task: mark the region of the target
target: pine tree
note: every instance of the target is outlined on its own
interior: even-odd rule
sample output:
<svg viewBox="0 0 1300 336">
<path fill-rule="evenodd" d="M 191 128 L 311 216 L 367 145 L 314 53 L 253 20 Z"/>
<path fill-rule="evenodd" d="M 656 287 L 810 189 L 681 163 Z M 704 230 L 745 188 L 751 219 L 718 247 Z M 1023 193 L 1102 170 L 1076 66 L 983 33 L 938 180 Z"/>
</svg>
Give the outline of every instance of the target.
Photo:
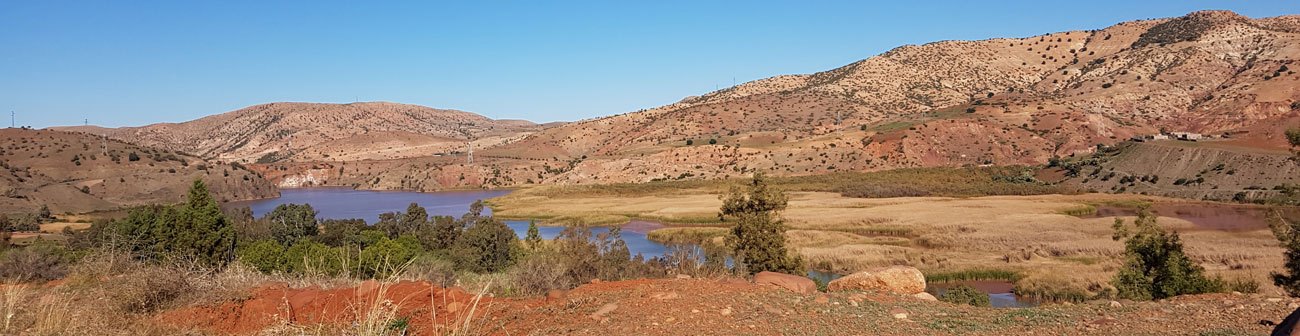
<svg viewBox="0 0 1300 336">
<path fill-rule="evenodd" d="M 171 222 L 176 223 L 171 231 L 168 251 L 190 258 L 202 265 L 214 267 L 223 267 L 234 257 L 235 233 L 233 227 L 223 214 L 201 179 L 195 179 L 190 189 L 187 202 L 179 209 L 178 218 Z"/>
<path fill-rule="evenodd" d="M 528 227 L 525 240 L 526 246 L 530 249 L 536 250 L 540 245 L 542 243 L 542 239 L 540 235 L 539 229 L 535 220 L 531 220 Z"/>
<path fill-rule="evenodd" d="M 768 185 L 762 172 L 756 174 L 744 187 L 733 186 L 727 195 L 723 196 L 723 205 L 719 215 L 723 220 L 732 219 L 735 223 L 728 245 L 732 247 L 736 260 L 745 267 L 749 273 L 768 271 L 795 274 L 803 271 L 802 260 L 796 256 L 790 255 L 785 246 L 785 229 L 778 212 L 786 208 L 789 198 L 781 191 Z"/>
</svg>

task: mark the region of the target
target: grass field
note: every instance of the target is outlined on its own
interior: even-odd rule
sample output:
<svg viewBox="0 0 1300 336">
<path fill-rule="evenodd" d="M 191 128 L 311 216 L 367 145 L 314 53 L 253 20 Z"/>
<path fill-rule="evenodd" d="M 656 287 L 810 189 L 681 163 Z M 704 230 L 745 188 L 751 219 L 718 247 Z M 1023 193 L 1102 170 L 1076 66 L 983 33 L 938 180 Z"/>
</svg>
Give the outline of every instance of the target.
<svg viewBox="0 0 1300 336">
<path fill-rule="evenodd" d="M 1048 189 L 1014 188 L 1014 195 L 958 197 L 979 190 L 997 192 L 1009 189 L 963 185 L 980 179 L 972 176 L 935 176 L 935 170 L 910 170 L 877 175 L 840 174 L 775 179 L 791 196 L 788 209 L 783 212 L 789 245 L 817 270 L 844 274 L 871 267 L 906 264 L 943 277 L 1001 272 L 997 279 L 1013 273 L 1018 287 L 1028 293 L 1051 298 L 1075 300 L 1110 288 L 1109 281 L 1120 264 L 1123 243 L 1111 240 L 1113 218 L 1080 218 L 1100 205 L 1134 206 L 1156 202 L 1188 202 L 1136 195 L 1086 194 L 1034 194 L 1022 197 L 1019 192 Z M 728 223 L 718 221 L 719 196 L 731 181 L 679 181 L 639 184 L 596 186 L 552 186 L 524 189 L 490 201 L 498 215 L 519 218 L 579 218 L 588 223 L 615 224 L 638 218 L 697 227 L 663 229 L 651 232 L 652 241 L 670 242 L 720 241 Z M 1188 253 L 1215 275 L 1259 280 L 1265 293 L 1281 293 L 1268 279 L 1269 272 L 1281 269 L 1282 251 L 1269 231 L 1231 232 L 1200 230 L 1183 219 L 1160 217 L 1159 224 L 1180 230 Z M 849 197 L 835 190 L 851 183 L 911 175 L 919 176 L 914 186 L 948 196 L 872 198 Z M 985 171 L 978 173 L 987 177 L 997 172 Z M 943 187 L 942 181 L 958 181 Z"/>
</svg>

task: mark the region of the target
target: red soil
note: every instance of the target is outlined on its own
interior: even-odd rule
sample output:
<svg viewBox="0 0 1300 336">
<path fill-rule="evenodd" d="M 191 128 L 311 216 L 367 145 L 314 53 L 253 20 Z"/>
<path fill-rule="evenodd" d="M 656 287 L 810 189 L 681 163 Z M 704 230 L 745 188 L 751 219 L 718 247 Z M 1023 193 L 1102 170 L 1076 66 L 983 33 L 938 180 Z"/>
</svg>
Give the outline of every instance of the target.
<svg viewBox="0 0 1300 336">
<path fill-rule="evenodd" d="M 197 306 L 164 313 L 156 317 L 160 323 L 181 327 L 188 327 L 234 334 L 250 334 L 279 325 L 309 326 L 322 324 L 326 325 L 345 326 L 364 319 L 367 312 L 377 310 L 395 311 L 394 317 L 406 317 L 410 326 L 432 326 L 439 329 L 464 319 L 475 304 L 476 296 L 456 287 L 441 288 L 428 282 L 413 282 L 407 281 L 386 285 L 372 280 L 351 288 L 323 289 L 318 287 L 290 288 L 284 283 L 270 283 L 254 288 L 247 300 L 226 302 L 218 306 Z M 484 296 L 478 299 L 478 305 L 490 304 L 494 298 Z M 473 312 L 477 316 L 483 315 L 484 310 Z M 414 328 L 416 331 L 427 330 L 435 328 Z M 427 333 L 412 333 L 418 335 Z"/>
</svg>

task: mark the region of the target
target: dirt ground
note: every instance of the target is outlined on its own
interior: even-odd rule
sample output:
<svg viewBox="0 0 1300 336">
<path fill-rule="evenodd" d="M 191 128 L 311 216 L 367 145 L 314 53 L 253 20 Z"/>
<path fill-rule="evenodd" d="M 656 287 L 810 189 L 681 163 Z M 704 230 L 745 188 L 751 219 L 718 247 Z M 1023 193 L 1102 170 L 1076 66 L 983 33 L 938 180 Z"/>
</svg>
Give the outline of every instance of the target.
<svg viewBox="0 0 1300 336">
<path fill-rule="evenodd" d="M 583 285 L 563 295 L 532 299 L 484 298 L 474 305 L 473 296 L 455 289 L 432 289 L 426 282 L 324 290 L 315 288 L 289 289 L 276 284 L 260 287 L 250 298 L 213 307 L 192 307 L 164 313 L 154 318 L 159 323 L 207 333 L 259 334 L 285 334 L 306 333 L 362 323 L 376 292 L 400 307 L 389 319 L 406 318 L 408 335 L 429 335 L 447 333 L 507 335 L 680 335 L 767 335 L 778 334 L 811 335 L 848 334 L 907 335 L 961 334 L 978 335 L 1035 334 L 1042 335 L 1150 335 L 1181 334 L 1222 335 L 1265 334 L 1271 329 L 1260 320 L 1281 321 L 1300 301 L 1256 295 L 1215 294 L 1183 297 L 1157 302 L 1099 302 L 1018 309 L 979 308 L 884 294 L 849 292 L 802 295 L 737 279 L 665 279 L 605 282 Z M 474 316 L 467 323 L 463 316 Z"/>
</svg>

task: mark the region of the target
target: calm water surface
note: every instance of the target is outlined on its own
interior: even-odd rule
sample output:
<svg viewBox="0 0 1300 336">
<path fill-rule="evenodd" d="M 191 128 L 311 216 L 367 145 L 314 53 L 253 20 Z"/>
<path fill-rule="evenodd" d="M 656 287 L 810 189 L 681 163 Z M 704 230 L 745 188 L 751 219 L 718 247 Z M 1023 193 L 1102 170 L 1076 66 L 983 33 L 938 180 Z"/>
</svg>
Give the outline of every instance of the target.
<svg viewBox="0 0 1300 336">
<path fill-rule="evenodd" d="M 430 215 L 453 216 L 458 217 L 466 213 L 473 202 L 509 194 L 510 190 L 479 190 L 424 193 L 419 192 L 354 190 L 349 188 L 307 188 L 303 189 L 283 189 L 279 198 L 228 203 L 227 207 L 249 207 L 256 217 L 262 217 L 281 204 L 310 204 L 321 219 L 363 219 L 372 224 L 378 221 L 379 215 L 386 212 L 404 212 L 410 203 L 416 203 L 425 208 Z M 659 222 L 633 221 L 623 226 L 622 236 L 632 255 L 641 254 L 646 258 L 663 255 L 667 248 L 663 245 L 646 239 L 646 232 L 663 227 Z M 522 239 L 526 233 L 529 221 L 505 221 Z M 553 239 L 564 228 L 542 226 L 538 229 L 544 239 Z M 603 227 L 596 227 L 591 229 L 594 234 L 607 233 L 610 229 Z M 483 214 L 490 215 L 492 210 L 486 207 Z"/>
</svg>

